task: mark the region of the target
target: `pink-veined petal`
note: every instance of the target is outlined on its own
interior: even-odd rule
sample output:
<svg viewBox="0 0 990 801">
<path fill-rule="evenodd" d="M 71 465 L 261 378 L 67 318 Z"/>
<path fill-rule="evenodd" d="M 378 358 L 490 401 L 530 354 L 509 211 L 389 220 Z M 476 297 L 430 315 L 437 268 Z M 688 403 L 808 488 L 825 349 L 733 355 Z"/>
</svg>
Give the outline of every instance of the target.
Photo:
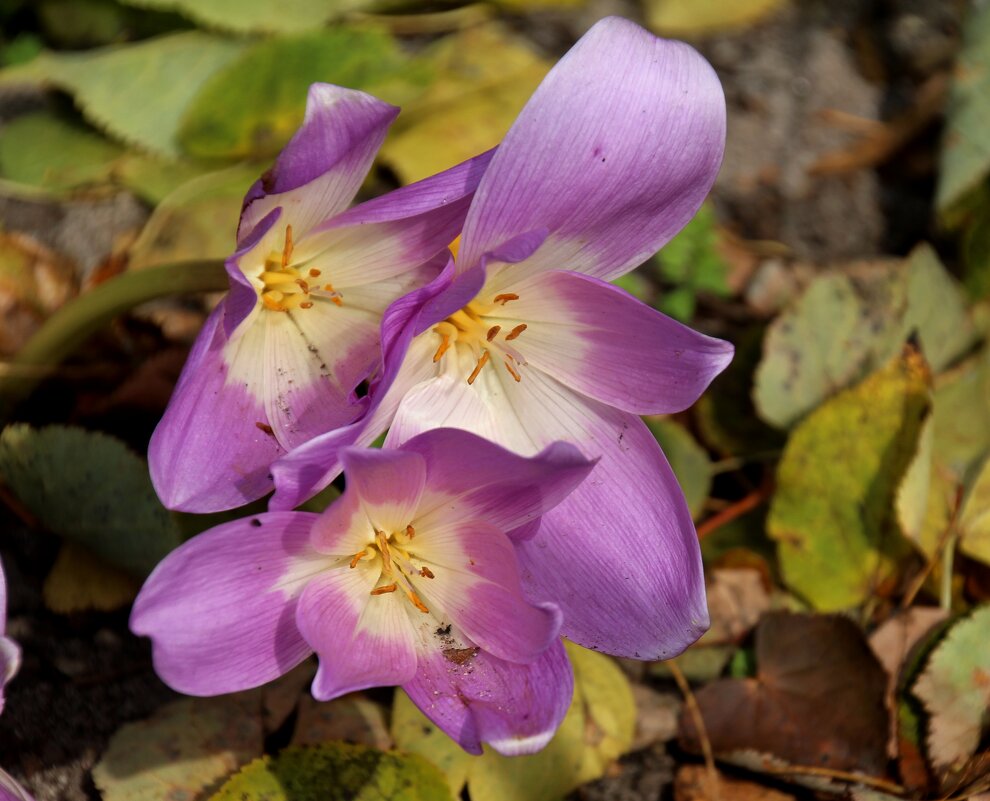
<svg viewBox="0 0 990 801">
<path fill-rule="evenodd" d="M 543 748 L 553 736 L 567 712 L 573 693 L 573 673 L 562 643 L 558 639 L 536 660 L 528 664 L 518 664 L 501 660 L 481 650 L 474 652 L 438 648 L 430 633 L 421 638 L 419 666 L 415 678 L 402 686 L 415 704 L 468 753 L 481 754 L 483 741 L 499 752 L 509 756 L 533 753 Z"/>
<path fill-rule="evenodd" d="M 561 621 L 560 611 L 551 604 L 533 605 L 523 595 L 513 544 L 504 533 L 484 520 L 462 520 L 444 525 L 427 524 L 417 519 L 414 537 L 408 545 L 410 555 L 429 564 L 430 571 L 425 578 L 416 580 L 416 588 L 429 605 L 434 604 L 475 643 L 498 658 L 513 662 L 533 662 L 557 639 Z"/>
<path fill-rule="evenodd" d="M 388 533 L 404 530 L 415 515 L 423 492 L 426 476 L 426 461 L 417 453 L 392 450 L 345 448 L 339 455 L 344 467 L 348 493 L 354 493 L 359 497 L 369 518 L 376 529 Z"/>
<path fill-rule="evenodd" d="M 516 294 L 519 298 L 504 305 L 506 319 L 492 317 L 490 321 L 508 331 L 523 322 L 527 327 L 514 342 L 531 367 L 539 369 L 588 396 L 636 414 L 668 414 L 678 412 L 693 404 L 717 374 L 730 363 L 733 353 L 732 344 L 699 333 L 649 307 L 618 288 L 594 278 L 571 272 L 548 271 L 523 277 L 519 282 L 496 291 Z"/>
<path fill-rule="evenodd" d="M 694 527 L 680 487 L 655 440 L 638 417 L 585 397 L 537 370 L 527 370 L 519 384 L 502 371 L 486 368 L 472 387 L 447 375 L 421 385 L 403 399 L 390 430 L 406 438 L 436 426 L 454 426 L 489 435 L 494 441 L 520 454 L 532 454 L 556 440 L 574 443 L 587 458 L 599 458 L 589 477 L 543 518 L 539 530 L 529 538 L 516 540 L 527 598 L 558 604 L 565 615 L 561 634 L 588 648 L 639 659 L 662 659 L 676 655 L 703 633 L 708 624 L 700 551 Z"/>
<path fill-rule="evenodd" d="M 422 454 L 427 464 L 426 490 L 419 506 L 417 519 L 427 527 L 467 520 L 483 520 L 505 532 L 510 532 L 529 523 L 555 506 L 589 474 L 593 466 L 576 448 L 565 443 L 553 443 L 533 458 L 522 457 L 462 429 L 447 428 L 431 430 L 401 444 L 403 450 Z"/>
<path fill-rule="evenodd" d="M 295 626 L 295 609 L 304 586 L 332 562 L 310 548 L 309 537 L 316 515 L 290 512 L 263 514 L 224 524 L 193 538 L 168 555 L 149 576 L 134 604 L 129 624 L 134 633 L 152 638 L 155 669 L 161 678 L 173 688 L 190 695 L 212 695 L 238 691 L 261 685 L 281 675 L 306 658 L 312 651 Z"/>
<path fill-rule="evenodd" d="M 598 22 L 554 67 L 531 98 L 504 139 L 483 178 L 465 224 L 459 259 L 466 269 L 478 264 L 483 254 L 526 231 L 545 227 L 550 237 L 532 257 L 505 271 L 518 275 L 541 269 L 572 269 L 609 280 L 638 265 L 670 240 L 694 214 L 712 185 L 721 162 L 725 136 L 725 102 L 719 81 L 709 64 L 689 45 L 658 38 L 629 21 L 612 17 Z"/>
<path fill-rule="evenodd" d="M 223 303 L 208 318 L 192 350 L 164 414 L 151 439 L 148 454 L 152 481 L 161 500 L 170 509 L 203 513 L 235 508 L 263 496 L 273 488 L 268 466 L 284 451 L 267 428 L 271 426 L 260 386 L 255 383 L 230 380 L 231 367 L 225 357 L 226 340 L 220 323 L 224 310 Z M 248 358 L 263 361 L 263 355 L 252 356 Z"/>
<path fill-rule="evenodd" d="M 414 675 L 417 663 L 413 629 L 405 608 L 409 604 L 401 594 L 396 592 L 375 596 L 369 595 L 380 575 L 376 569 L 359 564 L 354 570 L 344 566 L 326 572 L 308 584 L 301 597 L 296 616 L 299 630 L 319 657 L 319 669 L 311 689 L 317 700 L 327 700 L 349 692 L 370 687 L 405 683 Z"/>
<path fill-rule="evenodd" d="M 238 237 L 245 235 L 275 207 L 283 207 L 283 221 L 292 224 L 297 238 L 301 238 L 314 226 L 347 208 L 360 187 L 388 130 L 399 109 L 365 93 L 328 84 L 317 83 L 310 86 L 304 122 L 277 158 L 272 168 L 247 192 Z"/>
</svg>

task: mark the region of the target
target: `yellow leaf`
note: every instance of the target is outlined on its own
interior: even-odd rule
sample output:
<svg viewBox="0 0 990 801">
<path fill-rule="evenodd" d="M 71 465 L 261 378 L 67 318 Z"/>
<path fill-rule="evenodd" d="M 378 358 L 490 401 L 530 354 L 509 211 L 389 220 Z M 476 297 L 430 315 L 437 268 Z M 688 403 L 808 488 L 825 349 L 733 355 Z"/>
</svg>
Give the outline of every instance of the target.
<svg viewBox="0 0 990 801">
<path fill-rule="evenodd" d="M 47 607 L 56 613 L 67 614 L 88 610 L 111 611 L 124 607 L 134 599 L 140 587 L 140 583 L 123 571 L 101 560 L 83 546 L 67 541 L 62 545 L 55 562 L 43 585 L 43 598 Z"/>
<path fill-rule="evenodd" d="M 690 37 L 752 24 L 785 5 L 786 0 L 646 0 L 646 24 L 655 31 L 665 35 Z"/>
</svg>

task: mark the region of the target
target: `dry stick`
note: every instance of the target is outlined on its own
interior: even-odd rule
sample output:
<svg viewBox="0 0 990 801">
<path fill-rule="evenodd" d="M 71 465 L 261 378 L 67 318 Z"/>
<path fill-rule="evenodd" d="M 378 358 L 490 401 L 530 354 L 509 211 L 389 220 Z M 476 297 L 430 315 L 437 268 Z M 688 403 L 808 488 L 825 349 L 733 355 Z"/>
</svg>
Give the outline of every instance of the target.
<svg viewBox="0 0 990 801">
<path fill-rule="evenodd" d="M 697 528 L 697 534 L 700 539 L 756 508 L 771 497 L 774 487 L 773 482 L 768 473 L 761 486 L 740 500 L 727 507 L 703 522 Z"/>
<path fill-rule="evenodd" d="M 817 766 L 790 766 L 782 767 L 764 766 L 761 771 L 774 775 L 802 775 L 819 776 L 874 787 L 896 795 L 905 795 L 905 788 L 893 782 L 864 774 Z"/>
<path fill-rule="evenodd" d="M 668 660 L 667 665 L 685 700 L 686 705 L 697 730 L 708 775 L 713 801 L 721 801 L 719 777 L 716 768 L 712 749 L 700 708 L 686 678 L 675 660 Z"/>
<path fill-rule="evenodd" d="M 938 561 L 938 557 L 954 540 L 953 536 L 961 508 L 963 489 L 960 485 L 956 490 L 956 494 L 949 521 L 930 557 L 926 561 L 924 568 L 918 573 L 910 585 L 901 602 L 900 606 L 902 610 L 906 609 L 911 606 L 916 596 L 923 586 Z M 945 570 L 951 573 L 951 559 L 943 557 Z"/>
</svg>

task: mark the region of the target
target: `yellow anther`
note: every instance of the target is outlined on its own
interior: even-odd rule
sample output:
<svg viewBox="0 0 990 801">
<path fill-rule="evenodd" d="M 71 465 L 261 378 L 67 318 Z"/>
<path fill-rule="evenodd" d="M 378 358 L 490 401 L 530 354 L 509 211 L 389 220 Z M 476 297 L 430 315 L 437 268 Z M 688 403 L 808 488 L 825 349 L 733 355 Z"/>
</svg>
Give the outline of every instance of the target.
<svg viewBox="0 0 990 801">
<path fill-rule="evenodd" d="M 385 594 L 395 592 L 397 588 L 397 584 L 393 583 L 373 589 L 370 593 L 371 595 L 376 596 Z"/>
<path fill-rule="evenodd" d="M 487 341 L 490 342 L 495 338 L 501 329 L 501 325 L 493 325 L 488 331 L 486 337 Z"/>
<path fill-rule="evenodd" d="M 419 572 L 419 575 L 425 578 L 431 579 L 435 578 L 435 577 L 431 570 L 427 566 L 422 566 Z"/>
<path fill-rule="evenodd" d="M 315 278 L 321 276 L 321 270 L 315 268 L 311 268 L 308 272 L 309 276 Z"/>
<path fill-rule="evenodd" d="M 500 304 L 504 306 L 507 302 L 520 298 L 518 294 L 510 293 L 505 293 L 494 296 L 493 303 L 497 304 L 502 303 Z"/>
<path fill-rule="evenodd" d="M 392 572 L 392 562 L 388 544 L 387 537 L 384 532 L 376 531 L 376 538 L 379 549 L 381 553 L 384 565 L 384 570 L 387 574 Z"/>
<path fill-rule="evenodd" d="M 290 270 L 285 271 L 263 271 L 259 278 L 268 286 L 274 285 L 291 283 L 297 280 Z"/>
<path fill-rule="evenodd" d="M 473 371 L 467 380 L 467 382 L 470 386 L 474 382 L 489 359 L 489 352 L 485 350 L 479 360 Z"/>
</svg>

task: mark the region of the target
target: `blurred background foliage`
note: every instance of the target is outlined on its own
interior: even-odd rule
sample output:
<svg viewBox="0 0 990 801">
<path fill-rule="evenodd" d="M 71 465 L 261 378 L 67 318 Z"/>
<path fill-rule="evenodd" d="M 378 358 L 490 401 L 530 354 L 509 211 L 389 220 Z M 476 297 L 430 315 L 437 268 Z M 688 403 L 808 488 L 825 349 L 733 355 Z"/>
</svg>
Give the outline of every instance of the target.
<svg viewBox="0 0 990 801">
<path fill-rule="evenodd" d="M 695 407 L 677 416 L 647 419 L 685 489 L 705 559 L 713 628 L 673 663 L 621 663 L 573 647 L 578 692 L 561 732 L 545 753 L 523 759 L 468 758 L 425 721 L 403 695 L 362 695 L 318 705 L 304 693 L 311 665 L 266 688 L 219 699 L 176 699 L 152 676 L 144 648 L 126 635 L 126 607 L 154 563 L 177 543 L 223 518 L 171 514 L 159 506 L 141 456 L 212 297 L 180 297 L 145 304 L 78 347 L 66 364 L 45 371 L 36 393 L 8 413 L 0 440 L 0 493 L 12 534 L 1 546 L 12 580 L 12 627 L 25 646 L 25 670 L 10 691 L 0 746 L 39 797 L 101 798 L 309 798 L 328 782 L 340 798 L 476 799 L 637 798 L 715 799 L 975 797 L 990 790 L 990 475 L 990 5 L 950 0 L 496 0 L 486 3 L 328 0 L 0 0 L 0 355 L 11 360 L 54 312 L 117 276 L 177 261 L 225 257 L 232 249 L 242 196 L 301 122 L 308 84 L 320 80 L 362 89 L 403 107 L 362 192 L 367 197 L 431 174 L 496 145 L 553 62 L 597 19 L 610 12 L 632 17 L 661 35 L 688 38 L 713 64 L 726 88 L 729 132 L 725 164 L 709 202 L 664 250 L 618 283 L 664 313 L 736 343 L 737 358 Z M 56 737 L 47 721 L 70 707 L 76 715 Z M 332 487 L 308 507 L 318 511 L 337 493 Z M 713 759 L 748 771 L 720 773 Z M 57 769 L 38 768 L 39 752 Z"/>
</svg>

